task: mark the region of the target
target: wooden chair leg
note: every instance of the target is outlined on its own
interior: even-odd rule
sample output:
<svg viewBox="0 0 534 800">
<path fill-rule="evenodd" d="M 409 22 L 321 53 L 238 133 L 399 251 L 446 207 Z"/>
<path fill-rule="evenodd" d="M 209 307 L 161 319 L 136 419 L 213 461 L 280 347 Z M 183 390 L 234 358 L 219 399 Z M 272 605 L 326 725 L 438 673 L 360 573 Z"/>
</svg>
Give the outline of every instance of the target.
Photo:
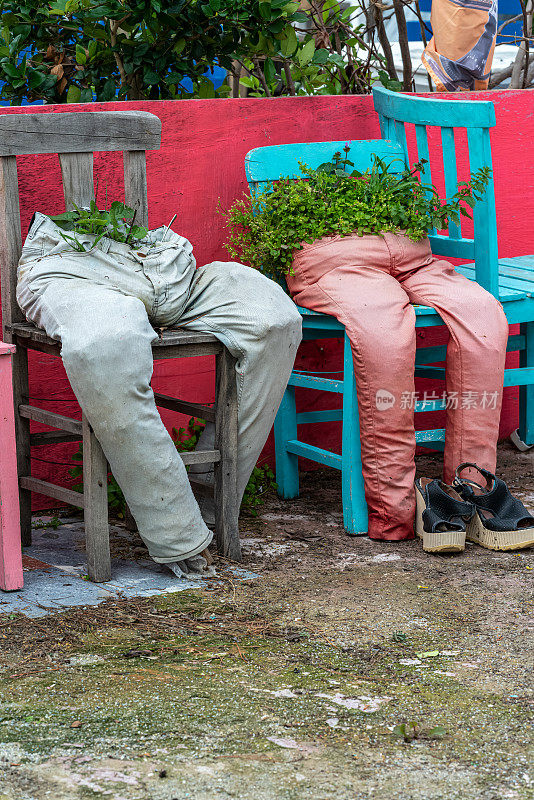
<svg viewBox="0 0 534 800">
<path fill-rule="evenodd" d="M 111 566 L 109 538 L 107 487 L 107 460 L 97 439 L 85 416 L 82 416 L 83 440 L 83 472 L 84 494 L 84 514 L 87 558 L 89 578 L 93 581 L 98 582 L 108 581 L 111 577 Z"/>
<path fill-rule="evenodd" d="M 12 396 L 12 374 L 11 370 L 13 347 L 0 342 L 0 441 L 2 445 L 0 451 L 0 589 L 4 591 L 15 591 L 23 588 L 23 578 L 19 513 L 19 502 L 14 415 Z"/>
<path fill-rule="evenodd" d="M 534 445 L 534 384 L 520 386 L 519 397 L 519 438 L 527 445 Z M 534 322 L 521 323 L 520 329 L 521 333 L 525 338 L 525 348 L 520 351 L 520 367 L 534 367 Z"/>
<path fill-rule="evenodd" d="M 299 496 L 298 456 L 286 450 L 286 441 L 297 439 L 297 422 L 295 392 L 294 387 L 287 386 L 275 419 L 274 426 L 276 470 L 276 479 L 279 496 L 285 499 L 293 499 Z"/>
<path fill-rule="evenodd" d="M 349 535 L 365 534 L 368 529 L 368 518 L 367 505 L 365 499 L 361 457 L 360 431 L 356 385 L 354 374 L 352 353 L 349 339 L 345 333 L 344 342 L 344 372 L 342 442 L 342 495 L 344 528 Z"/>
<path fill-rule="evenodd" d="M 221 452 L 221 460 L 214 465 L 215 531 L 218 549 L 222 555 L 235 561 L 241 561 L 241 553 L 238 524 L 239 510 L 237 492 L 237 388 L 235 368 L 235 360 L 226 348 L 216 357 L 216 398 L 215 421 L 215 448 Z"/>
<path fill-rule="evenodd" d="M 27 404 L 29 399 L 28 356 L 27 349 L 18 346 L 13 356 L 12 368 L 13 372 L 13 398 L 15 413 L 15 427 L 17 454 L 17 472 L 19 477 L 31 475 L 30 424 L 30 420 L 19 416 L 18 409 L 21 404 Z M 31 546 L 31 525 L 32 521 L 31 502 L 31 490 L 19 488 L 19 497 L 21 540 L 23 546 Z"/>
</svg>

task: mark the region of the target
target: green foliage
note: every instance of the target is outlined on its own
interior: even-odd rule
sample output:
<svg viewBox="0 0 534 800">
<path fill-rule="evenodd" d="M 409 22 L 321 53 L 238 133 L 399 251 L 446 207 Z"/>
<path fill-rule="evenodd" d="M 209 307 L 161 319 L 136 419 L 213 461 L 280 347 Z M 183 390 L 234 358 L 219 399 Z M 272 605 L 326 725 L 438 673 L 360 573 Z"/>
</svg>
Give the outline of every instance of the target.
<svg viewBox="0 0 534 800">
<path fill-rule="evenodd" d="M 70 244 L 72 248 L 80 252 L 85 252 L 87 242 L 82 241 L 79 236 L 91 236 L 90 248 L 94 246 L 104 237 L 133 246 L 138 246 L 147 235 L 148 228 L 135 225 L 136 211 L 119 201 L 112 202 L 109 210 L 99 210 L 94 200 L 92 200 L 89 208 L 79 208 L 75 203 L 75 210 L 63 213 L 49 218 L 63 231 L 73 232 L 72 236 L 62 231 L 61 236 Z"/>
<path fill-rule="evenodd" d="M 217 90 L 203 74 L 216 63 L 230 70 L 234 59 L 244 58 L 268 42 L 288 40 L 290 23 L 303 18 L 297 11 L 298 4 L 281 0 L 162 0 L 51 0 L 50 4 L 37 0 L 0 0 L 2 20 L 0 45 L 0 98 L 14 105 L 41 99 L 48 103 L 107 101 L 118 99 L 172 99 L 195 96 L 205 98 L 225 95 L 231 90 L 227 84 Z M 193 93 L 188 92 L 182 83 L 186 75 L 193 81 Z"/>
<path fill-rule="evenodd" d="M 370 92 L 372 83 L 378 80 L 391 90 L 402 90 L 402 83 L 392 79 L 384 69 L 385 59 L 373 33 L 374 25 L 362 12 L 362 6 L 348 7 L 339 0 L 311 0 L 306 10 L 298 9 L 299 3 L 293 3 L 295 11 L 293 26 L 286 26 L 281 35 L 275 37 L 261 36 L 255 46 L 251 44 L 249 55 L 240 61 L 246 72 L 240 79 L 241 85 L 247 87 L 249 96 L 366 94 Z"/>
<path fill-rule="evenodd" d="M 242 502 L 241 509 L 247 511 L 249 515 L 254 517 L 258 516 L 258 509 L 264 504 L 266 493 L 277 488 L 274 474 L 268 464 L 261 466 L 255 466 L 245 490 Z"/>
<path fill-rule="evenodd" d="M 42 528 L 40 529 L 50 528 L 56 531 L 61 524 L 59 517 L 55 515 L 49 520 L 45 521 L 41 519 L 37 519 L 32 523 L 35 528 Z"/>
<path fill-rule="evenodd" d="M 440 739 L 444 737 L 447 731 L 444 726 L 438 725 L 430 729 L 423 727 L 422 729 L 416 722 L 403 722 L 395 726 L 393 730 L 394 737 L 395 736 L 403 738 L 405 743 L 410 743 L 416 739 Z"/>
<path fill-rule="evenodd" d="M 204 429 L 205 425 L 205 421 L 198 418 L 190 418 L 186 427 L 172 428 L 171 434 L 176 447 L 179 452 L 190 452 L 195 450 L 200 436 Z"/>
<path fill-rule="evenodd" d="M 472 208 L 485 191 L 491 172 L 488 167 L 481 169 L 467 182 L 461 182 L 457 193 L 447 202 L 442 201 L 435 187 L 420 180 L 419 173 L 424 173 L 424 159 L 410 169 L 404 168 L 400 174 L 393 174 L 391 169 L 396 163 L 388 164 L 375 155 L 371 168 L 362 173 L 348 168 L 355 166 L 348 158 L 350 148 L 345 146 L 345 155 L 334 153 L 332 160 L 312 169 L 299 161 L 302 179 L 281 178 L 264 191 L 246 195 L 236 201 L 225 214 L 230 233 L 226 248 L 232 257 L 240 259 L 272 276 L 291 274 L 294 254 L 305 243 L 311 243 L 324 237 L 374 234 L 403 231 L 413 240 L 423 239 L 432 227 L 443 230 L 450 220 L 458 223 L 460 214 L 470 216 L 465 205 Z"/>
</svg>

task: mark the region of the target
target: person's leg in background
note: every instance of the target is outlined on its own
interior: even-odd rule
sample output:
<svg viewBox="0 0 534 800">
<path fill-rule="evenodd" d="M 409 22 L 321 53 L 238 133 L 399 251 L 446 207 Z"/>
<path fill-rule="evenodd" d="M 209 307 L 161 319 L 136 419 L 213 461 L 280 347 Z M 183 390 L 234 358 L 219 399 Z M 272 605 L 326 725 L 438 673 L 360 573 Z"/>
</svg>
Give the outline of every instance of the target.
<svg viewBox="0 0 534 800">
<path fill-rule="evenodd" d="M 456 468 L 463 462 L 474 462 L 494 474 L 496 465 L 496 452 L 502 399 L 504 372 L 508 334 L 508 324 L 501 304 L 477 283 L 456 272 L 448 262 L 432 257 L 429 250 L 424 265 L 414 269 L 414 262 L 407 261 L 400 266 L 399 277 L 412 302 L 430 306 L 436 309 L 447 326 L 450 335 L 446 360 L 446 391 L 448 398 L 444 460 L 444 481 L 452 484 Z"/>
<path fill-rule="evenodd" d="M 298 252 L 294 262 L 295 275 L 287 279 L 294 301 L 310 309 L 335 316 L 345 325 L 352 347 L 357 388 L 361 434 L 361 449 L 366 498 L 369 512 L 369 536 L 374 539 L 397 540 L 413 538 L 415 500 L 413 491 L 415 442 L 413 402 L 414 391 L 415 337 L 415 314 L 405 291 L 389 273 L 392 267 L 391 255 L 385 239 L 380 236 L 335 238 L 315 246 L 309 246 Z"/>
<path fill-rule="evenodd" d="M 268 436 L 290 376 L 301 337 L 301 317 L 292 301 L 279 285 L 268 279 L 256 270 L 238 263 L 213 262 L 198 269 L 193 281 L 187 306 L 175 322 L 176 326 L 199 331 L 210 331 L 225 344 L 236 359 L 236 376 L 238 391 L 238 496 L 241 500 L 250 476 Z M 207 425 L 197 445 L 197 449 L 212 449 L 214 445 L 214 425 Z M 200 464 L 197 469 L 191 467 L 192 472 L 205 472 L 205 466 Z M 212 473 L 202 476 L 208 480 L 212 477 Z M 206 503 L 208 518 L 210 511 Z"/>
</svg>

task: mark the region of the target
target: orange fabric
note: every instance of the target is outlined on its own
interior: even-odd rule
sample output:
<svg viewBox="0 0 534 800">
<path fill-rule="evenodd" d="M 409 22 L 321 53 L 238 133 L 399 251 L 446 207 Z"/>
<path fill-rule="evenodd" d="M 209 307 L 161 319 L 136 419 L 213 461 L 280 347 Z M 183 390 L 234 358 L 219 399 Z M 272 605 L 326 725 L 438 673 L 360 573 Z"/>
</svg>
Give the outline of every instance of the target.
<svg viewBox="0 0 534 800">
<path fill-rule="evenodd" d="M 438 310 L 450 332 L 446 363 L 446 384 L 447 400 L 444 480 L 452 482 L 456 466 L 465 461 L 473 461 L 494 473 L 502 394 L 508 326 L 501 304 L 476 283 L 457 273 L 449 263 L 432 256 L 428 239 L 416 243 L 401 234 L 386 233 L 382 236 L 327 237 L 297 252 L 293 265 L 295 274 L 286 279 L 294 301 L 312 310 L 333 315 L 345 325 L 352 346 L 360 415 L 362 460 L 366 498 L 369 509 L 369 536 L 375 539 L 396 540 L 412 538 L 415 503 L 413 484 L 415 471 L 414 392 L 414 367 L 416 344 L 414 303 L 428 305 Z"/>
<path fill-rule="evenodd" d="M 495 44 L 497 25 L 497 3 L 493 0 L 432 0 L 431 22 L 434 35 L 422 55 L 422 60 L 438 91 L 462 91 L 481 90 L 487 88 Z"/>
</svg>

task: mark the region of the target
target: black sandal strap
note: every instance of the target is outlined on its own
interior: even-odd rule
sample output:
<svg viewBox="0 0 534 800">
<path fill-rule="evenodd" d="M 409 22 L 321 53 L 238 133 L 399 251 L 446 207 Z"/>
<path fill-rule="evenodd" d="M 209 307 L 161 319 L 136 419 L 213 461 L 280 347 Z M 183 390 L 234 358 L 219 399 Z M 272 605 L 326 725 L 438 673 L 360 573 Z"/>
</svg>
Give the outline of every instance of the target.
<svg viewBox="0 0 534 800">
<path fill-rule="evenodd" d="M 505 531 L 516 530 L 522 527 L 534 527 L 534 518 L 527 510 L 521 501 L 511 494 L 505 482 L 488 471 L 481 468 L 476 465 L 466 462 L 457 468 L 454 484 L 461 492 L 462 496 L 480 510 L 489 512 L 492 516 L 484 516 L 484 524 L 486 528 L 496 531 Z M 465 467 L 475 468 L 486 478 L 486 487 L 480 486 L 474 482 L 460 478 L 460 474 Z M 476 494 L 472 486 L 482 489 L 486 489 L 483 494 Z"/>
<path fill-rule="evenodd" d="M 455 472 L 455 477 L 453 481 L 453 486 L 458 485 L 466 486 L 470 484 L 479 488 L 483 489 L 493 485 L 494 481 L 496 480 L 496 476 L 492 473 L 485 469 L 480 467 L 475 462 L 464 462 L 458 466 Z M 465 468 L 475 469 L 486 479 L 486 487 L 471 480 L 467 479 L 461 478 L 461 473 Z"/>
<path fill-rule="evenodd" d="M 439 480 L 433 480 L 424 487 L 424 495 L 426 508 L 423 512 L 422 517 L 425 530 L 429 532 L 438 532 L 441 526 L 446 526 L 448 530 L 456 530 L 461 531 L 465 530 L 465 521 L 463 517 L 471 518 L 473 514 L 473 507 L 471 503 L 454 499 L 443 489 Z"/>
</svg>

